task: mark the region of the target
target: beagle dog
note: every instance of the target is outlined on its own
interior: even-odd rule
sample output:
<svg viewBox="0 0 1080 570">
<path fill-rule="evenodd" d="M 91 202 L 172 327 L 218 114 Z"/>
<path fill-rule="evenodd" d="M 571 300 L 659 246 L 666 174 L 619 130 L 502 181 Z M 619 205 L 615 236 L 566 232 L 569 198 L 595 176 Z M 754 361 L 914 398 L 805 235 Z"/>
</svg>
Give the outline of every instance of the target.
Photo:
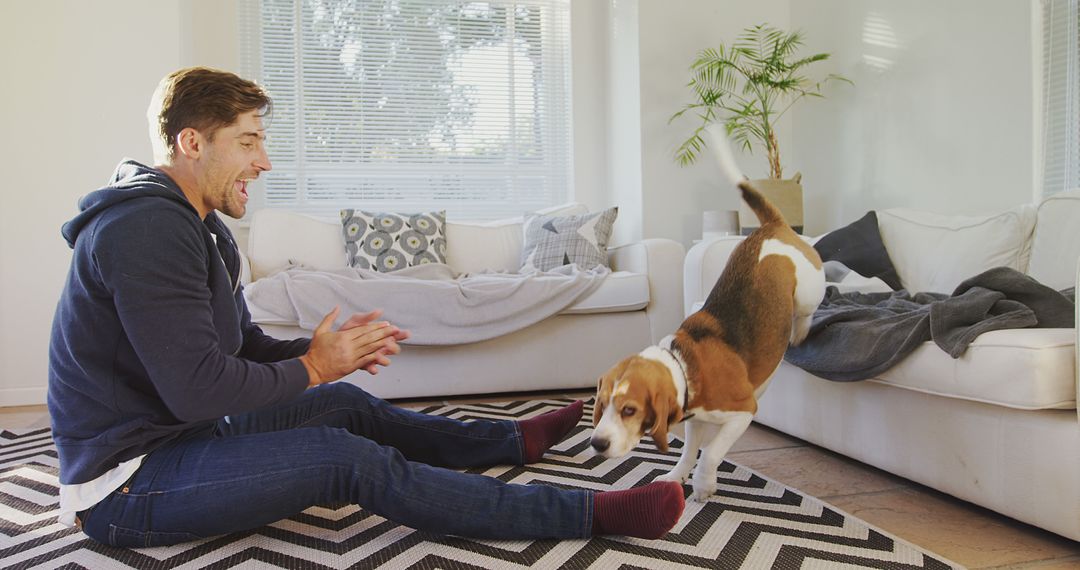
<svg viewBox="0 0 1080 570">
<path fill-rule="evenodd" d="M 592 446 L 601 457 L 620 457 L 636 446 L 644 435 L 651 435 L 660 451 L 666 452 L 669 426 L 687 419 L 684 447 L 676 467 L 658 479 L 684 483 L 702 450 L 692 481 L 694 501 L 704 502 L 716 492 L 716 471 L 732 445 L 750 425 L 760 398 L 789 345 L 798 345 L 808 334 L 813 314 L 825 294 L 825 281 L 821 260 L 816 251 L 789 228 L 780 211 L 745 180 L 738 183 L 743 197 L 762 224 L 737 246 L 701 310 L 689 316 L 672 336 L 616 364 L 599 379 L 593 421 Z"/>
</svg>

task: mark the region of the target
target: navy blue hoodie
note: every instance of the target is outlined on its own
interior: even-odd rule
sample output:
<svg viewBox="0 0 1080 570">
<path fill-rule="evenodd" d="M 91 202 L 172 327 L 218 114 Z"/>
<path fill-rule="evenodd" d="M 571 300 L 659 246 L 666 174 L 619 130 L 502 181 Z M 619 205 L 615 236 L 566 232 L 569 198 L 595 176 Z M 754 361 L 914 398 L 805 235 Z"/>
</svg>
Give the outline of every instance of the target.
<svg viewBox="0 0 1080 570">
<path fill-rule="evenodd" d="M 239 281 L 240 259 L 231 233 L 213 211 L 203 221 L 173 180 L 162 172 L 129 160 L 120 163 L 108 186 L 84 196 L 79 205 L 81 212 L 62 227 L 62 234 L 74 251 L 71 267 L 54 317 L 49 354 L 48 405 L 59 459 L 61 484 L 77 484 L 93 480 L 118 464 L 151 451 L 191 430 L 206 429 L 219 418 L 289 401 L 305 391 L 309 374 L 297 357 L 307 351 L 309 339 L 286 342 L 270 338 L 251 322 Z"/>
</svg>

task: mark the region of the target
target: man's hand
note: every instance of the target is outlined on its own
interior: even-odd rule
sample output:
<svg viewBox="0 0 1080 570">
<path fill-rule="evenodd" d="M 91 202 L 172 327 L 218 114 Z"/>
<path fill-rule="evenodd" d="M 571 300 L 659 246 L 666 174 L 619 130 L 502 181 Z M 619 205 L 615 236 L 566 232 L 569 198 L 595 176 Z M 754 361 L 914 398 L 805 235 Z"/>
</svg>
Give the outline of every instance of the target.
<svg viewBox="0 0 1080 570">
<path fill-rule="evenodd" d="M 376 375 L 378 372 L 378 366 L 390 366 L 390 360 L 387 355 L 400 353 L 400 348 L 397 343 L 410 337 L 409 331 L 398 329 L 393 336 L 393 342 L 383 349 L 379 350 L 375 361 L 363 368 L 371 375 Z M 382 314 L 381 310 L 377 309 L 367 313 L 355 313 L 337 330 L 344 331 L 373 322 Z"/>
<path fill-rule="evenodd" d="M 409 334 L 383 321 L 374 321 L 380 311 L 353 316 L 337 331 L 332 331 L 331 326 L 341 310 L 336 306 L 315 329 L 308 352 L 299 358 L 309 372 L 309 387 L 336 380 L 358 369 L 376 370 L 375 365 L 389 365 L 388 354 L 397 354 L 400 350 L 396 340 L 407 338 Z"/>
</svg>

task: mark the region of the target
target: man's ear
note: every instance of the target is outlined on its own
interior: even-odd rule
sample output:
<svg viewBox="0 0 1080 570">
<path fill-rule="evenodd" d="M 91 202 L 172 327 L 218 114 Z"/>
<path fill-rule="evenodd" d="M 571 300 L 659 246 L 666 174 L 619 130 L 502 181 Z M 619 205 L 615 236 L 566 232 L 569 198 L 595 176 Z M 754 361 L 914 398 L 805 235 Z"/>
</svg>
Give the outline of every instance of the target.
<svg viewBox="0 0 1080 570">
<path fill-rule="evenodd" d="M 198 158 L 205 143 L 203 137 L 200 132 L 191 127 L 186 127 L 179 132 L 176 136 L 176 149 L 177 153 L 182 154 L 190 158 Z"/>
<path fill-rule="evenodd" d="M 674 395 L 665 390 L 655 390 L 650 403 L 655 418 L 655 422 L 651 434 L 658 449 L 663 453 L 668 452 L 668 434 L 669 426 L 682 420 L 682 411 L 675 399 Z"/>
</svg>

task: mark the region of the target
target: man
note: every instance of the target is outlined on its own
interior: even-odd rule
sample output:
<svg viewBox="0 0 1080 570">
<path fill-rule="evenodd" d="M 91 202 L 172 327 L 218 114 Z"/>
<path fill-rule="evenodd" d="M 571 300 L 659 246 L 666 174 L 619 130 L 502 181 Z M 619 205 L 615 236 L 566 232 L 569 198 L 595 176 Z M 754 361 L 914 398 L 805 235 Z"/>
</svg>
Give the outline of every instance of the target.
<svg viewBox="0 0 1080 570">
<path fill-rule="evenodd" d="M 284 342 L 268 337 L 251 321 L 239 280 L 240 258 L 232 236 L 215 212 L 238 218 L 246 212 L 248 182 L 271 169 L 262 121 L 271 101 L 257 85 L 226 72 L 189 67 L 163 78 L 148 110 L 157 166 L 150 168 L 128 159 L 119 165 L 109 185 L 82 198 L 79 212 L 61 231 L 75 253 L 56 314 L 51 338 L 48 404 L 60 460 L 61 522 L 78 525 L 93 539 L 116 546 L 164 545 L 263 526 L 317 504 L 351 502 L 396 522 L 419 529 L 484 538 L 577 538 L 603 533 L 659 538 L 676 523 L 684 507 L 681 485 L 659 482 L 636 489 L 603 493 L 503 483 L 496 479 L 452 470 L 492 464 L 535 462 L 576 424 L 582 414 L 582 402 L 527 421 L 460 421 L 398 409 L 348 383 L 328 384 L 361 368 L 373 375 L 397 353 L 409 333 L 379 319 L 379 312 L 354 315 L 333 331 L 338 309 L 331 311 L 308 339 Z"/>
</svg>

